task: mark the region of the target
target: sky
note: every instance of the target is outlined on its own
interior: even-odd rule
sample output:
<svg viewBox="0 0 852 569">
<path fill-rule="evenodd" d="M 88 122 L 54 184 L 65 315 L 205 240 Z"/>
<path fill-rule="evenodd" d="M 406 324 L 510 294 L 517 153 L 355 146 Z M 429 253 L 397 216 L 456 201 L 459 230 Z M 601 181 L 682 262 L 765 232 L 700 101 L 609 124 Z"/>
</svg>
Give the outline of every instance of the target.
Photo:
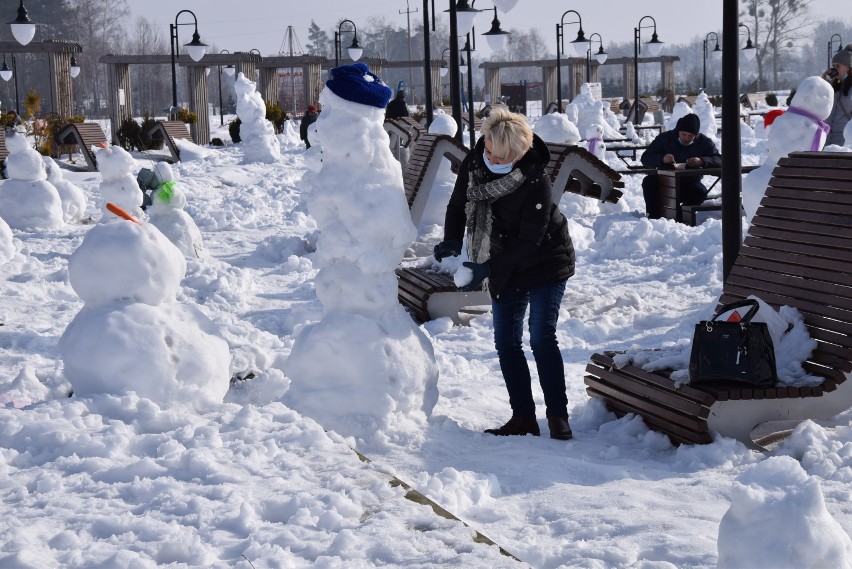
<svg viewBox="0 0 852 569">
<path fill-rule="evenodd" d="M 270 155 L 270 126 L 259 119 L 257 92 L 239 88 L 242 143 L 232 144 L 226 128 L 212 127 L 225 147 L 202 147 L 180 140 L 182 162 L 165 169 L 166 150 L 130 154 L 115 148 L 98 150 L 101 172 L 83 172 L 81 156 L 61 158 L 48 181 L 39 155 L 15 136 L 8 139 L 7 179 L 0 187 L 0 356 L 0 568 L 149 569 L 160 567 L 219 569 L 349 568 L 720 569 L 852 569 L 852 409 L 824 422 L 805 422 L 762 454 L 724 436 L 707 445 L 676 447 L 631 415 L 619 419 L 586 393 L 582 378 L 591 353 L 615 349 L 651 363 L 663 348 L 676 367 L 685 366 L 695 322 L 711 317 L 721 291 L 722 229 L 718 218 L 694 226 L 644 218 L 640 176 L 624 175 L 623 197 L 614 205 L 568 192 L 560 198 L 577 256 L 577 271 L 567 284 L 557 327 L 574 438 L 494 437 L 481 432 L 506 422 L 510 408 L 493 343 L 493 320 L 487 310 L 460 327 L 444 316 L 418 326 L 398 307 L 393 269 L 399 264 L 438 268 L 429 254 L 444 232 L 438 220 L 456 176 L 445 161 L 428 191 L 430 217 L 414 228 L 405 204 L 402 173 L 382 132 L 382 109 L 349 103 L 326 91 L 309 152 L 288 120 Z M 135 177 L 143 167 L 158 172 L 156 203 L 142 213 Z M 777 119 L 769 136 L 809 148 L 813 131 Z M 771 144 L 744 127 L 742 163 L 757 164 Z M 178 248 L 176 226 L 199 231 L 193 247 Z M 532 115 L 534 131 L 554 140 L 560 130 Z M 120 218 L 104 206 L 107 199 L 120 202 L 136 221 Z M 588 100 L 569 111 L 580 124 L 596 103 Z M 449 135 L 453 122 L 440 114 L 433 124 Z M 61 180 L 77 188 L 83 208 L 67 187 L 56 197 Z M 624 168 L 611 149 L 604 157 L 613 168 Z M 534 380 L 533 397 L 543 412 L 543 394 Z M 422 495 L 449 514 L 439 516 Z"/>
<path fill-rule="evenodd" d="M 203 41 L 231 51 L 248 51 L 256 47 L 263 55 L 279 54 L 288 25 L 293 27 L 302 46 L 308 41 L 307 33 L 312 19 L 324 30 L 333 30 L 340 18 L 351 19 L 358 27 L 372 15 L 384 16 L 389 23 L 406 28 L 406 10 L 419 10 L 411 16 L 413 29 L 416 21 L 422 22 L 422 0 L 410 0 L 365 0 L 354 3 L 348 0 L 314 0 L 310 2 L 267 0 L 183 0 L 177 4 L 169 0 L 129 1 L 132 14 L 158 19 L 167 34 L 168 25 L 180 9 L 191 9 L 197 16 Z M 555 45 L 555 26 L 567 9 L 576 10 L 581 15 L 586 36 L 598 32 L 605 42 L 632 42 L 634 28 L 642 17 L 650 14 L 656 22 L 659 40 L 669 43 L 681 43 L 703 39 L 707 33 L 722 29 L 722 0 L 710 0 L 703 8 L 699 29 L 695 16 L 695 8 L 688 2 L 673 2 L 666 0 L 649 0 L 641 2 L 618 2 L 617 6 L 596 0 L 580 0 L 569 3 L 552 0 L 520 0 L 508 14 L 498 14 L 503 29 L 518 28 L 524 30 L 538 28 L 547 42 Z M 851 19 L 837 14 L 838 0 L 812 0 L 812 14 L 817 19 L 832 18 Z M 490 10 L 479 15 L 475 24 L 478 34 L 488 30 L 493 16 L 493 3 L 479 1 L 474 7 Z M 442 12 L 450 7 L 446 0 L 439 0 L 435 5 L 440 17 L 449 17 Z M 487 56 L 487 42 L 477 42 L 477 49 Z M 192 18 L 184 13 L 179 22 L 192 22 Z M 567 26 L 568 30 L 576 32 L 576 26 Z M 565 21 L 570 21 L 573 15 L 569 14 Z"/>
</svg>

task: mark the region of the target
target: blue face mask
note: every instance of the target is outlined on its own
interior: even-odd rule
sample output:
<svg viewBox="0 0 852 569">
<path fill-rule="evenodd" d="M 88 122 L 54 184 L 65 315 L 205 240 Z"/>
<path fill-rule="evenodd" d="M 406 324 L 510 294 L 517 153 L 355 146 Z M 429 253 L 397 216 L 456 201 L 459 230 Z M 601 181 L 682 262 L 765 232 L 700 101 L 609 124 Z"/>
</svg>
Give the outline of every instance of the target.
<svg viewBox="0 0 852 569">
<path fill-rule="evenodd" d="M 482 153 L 483 161 L 485 165 L 492 173 L 500 175 L 507 174 L 512 171 L 514 164 L 510 162 L 509 163 L 497 165 L 493 164 L 489 161 L 485 152 Z"/>
</svg>

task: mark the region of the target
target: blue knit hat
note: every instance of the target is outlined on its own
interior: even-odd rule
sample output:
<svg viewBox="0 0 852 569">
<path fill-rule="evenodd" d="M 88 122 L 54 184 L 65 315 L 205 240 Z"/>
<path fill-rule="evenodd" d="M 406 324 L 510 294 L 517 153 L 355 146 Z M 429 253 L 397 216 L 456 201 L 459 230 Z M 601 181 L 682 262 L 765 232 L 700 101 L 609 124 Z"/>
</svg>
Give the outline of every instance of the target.
<svg viewBox="0 0 852 569">
<path fill-rule="evenodd" d="M 360 62 L 331 68 L 329 72 L 330 78 L 326 82 L 326 86 L 336 95 L 349 101 L 384 109 L 393 95 L 392 89 L 383 83 L 379 77 L 370 72 L 367 65 Z"/>
</svg>

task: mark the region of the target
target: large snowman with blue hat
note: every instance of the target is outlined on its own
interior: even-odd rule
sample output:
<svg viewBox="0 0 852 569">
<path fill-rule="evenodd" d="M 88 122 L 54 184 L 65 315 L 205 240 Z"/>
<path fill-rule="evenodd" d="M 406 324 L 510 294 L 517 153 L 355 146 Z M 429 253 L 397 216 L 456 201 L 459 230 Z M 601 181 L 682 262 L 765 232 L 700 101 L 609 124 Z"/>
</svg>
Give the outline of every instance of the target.
<svg viewBox="0 0 852 569">
<path fill-rule="evenodd" d="M 437 400 L 437 368 L 431 343 L 398 302 L 395 270 L 416 234 L 405 196 L 400 165 L 392 155 L 383 126 L 385 107 L 393 93 L 363 62 L 333 68 L 319 99 L 323 109 L 310 131 L 311 148 L 306 152 L 306 161 L 314 171 L 305 174 L 303 188 L 307 207 L 320 229 L 315 263 L 319 270 L 315 281 L 316 293 L 324 308 L 321 320 L 308 324 L 298 333 L 285 370 L 292 383 L 285 397 L 285 403 L 320 422 L 324 427 L 357 437 L 369 437 L 380 431 L 395 432 L 422 430 Z M 338 401 L 346 401 L 345 410 L 335 406 Z"/>
</svg>

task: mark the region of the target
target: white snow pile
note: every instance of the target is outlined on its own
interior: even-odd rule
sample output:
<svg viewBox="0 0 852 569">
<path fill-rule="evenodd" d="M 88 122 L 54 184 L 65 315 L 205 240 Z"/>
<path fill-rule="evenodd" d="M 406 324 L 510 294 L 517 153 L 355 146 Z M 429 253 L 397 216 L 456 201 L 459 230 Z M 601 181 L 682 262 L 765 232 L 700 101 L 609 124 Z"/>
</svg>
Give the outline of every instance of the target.
<svg viewBox="0 0 852 569">
<path fill-rule="evenodd" d="M 244 163 L 251 163 L 255 162 L 272 163 L 281 160 L 280 144 L 276 135 L 274 127 L 270 121 L 266 119 L 266 106 L 260 94 L 256 90 L 256 84 L 248 80 L 243 73 L 239 73 L 234 85 L 237 98 L 237 114 L 240 119 L 240 137 Z"/>
<path fill-rule="evenodd" d="M 561 143 L 575 145 L 581 140 L 580 132 L 575 124 L 571 122 L 566 114 L 555 112 L 540 117 L 536 122 L 533 129 L 535 133 L 546 142 Z"/>
</svg>

